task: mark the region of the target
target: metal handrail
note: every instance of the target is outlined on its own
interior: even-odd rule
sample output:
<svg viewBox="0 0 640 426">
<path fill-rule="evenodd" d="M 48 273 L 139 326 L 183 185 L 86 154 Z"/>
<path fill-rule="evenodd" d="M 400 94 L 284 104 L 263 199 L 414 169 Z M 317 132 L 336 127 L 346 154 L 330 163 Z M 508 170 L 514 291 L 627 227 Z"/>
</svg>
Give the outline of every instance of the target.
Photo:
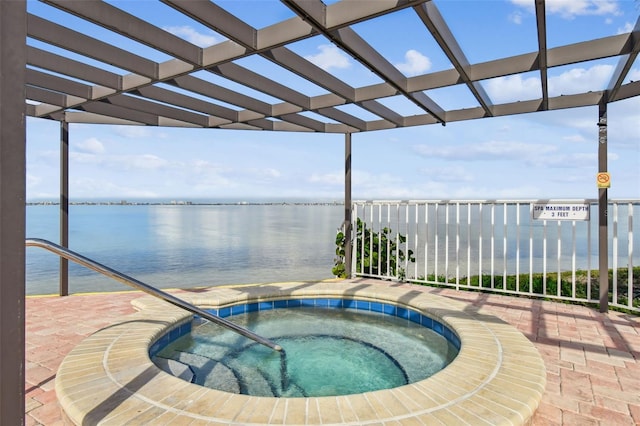
<svg viewBox="0 0 640 426">
<path fill-rule="evenodd" d="M 72 261 L 120 282 L 144 292 L 186 310 L 203 318 L 227 328 L 258 343 L 266 346 L 276 351 L 284 352 L 281 346 L 246 329 L 236 324 L 225 319 L 211 314 L 185 301 L 117 271 L 113 269 L 94 261 L 80 254 L 47 240 L 34 238 L 28 238 L 24 241 L 26 246 L 40 247 L 50 251 L 64 258 Z"/>
</svg>

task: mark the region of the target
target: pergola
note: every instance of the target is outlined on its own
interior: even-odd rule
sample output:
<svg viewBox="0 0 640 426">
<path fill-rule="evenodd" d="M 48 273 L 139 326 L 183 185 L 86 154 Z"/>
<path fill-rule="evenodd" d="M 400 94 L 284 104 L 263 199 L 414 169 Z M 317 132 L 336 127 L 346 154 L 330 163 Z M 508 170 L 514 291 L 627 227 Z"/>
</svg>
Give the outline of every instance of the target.
<svg viewBox="0 0 640 426">
<path fill-rule="evenodd" d="M 199 47 L 151 22 L 104 1 L 68 0 L 43 0 L 44 10 L 56 13 L 27 13 L 25 0 L 0 1 L 0 143 L 0 206 L 2 213 L 0 228 L 0 419 L 18 425 L 24 414 L 24 272 L 25 130 L 24 115 L 58 121 L 61 125 L 61 245 L 67 245 L 68 179 L 68 123 L 83 123 L 331 133 L 345 134 L 345 222 L 350 226 L 350 187 L 351 137 L 353 133 L 433 124 L 587 106 L 598 106 L 599 144 L 599 172 L 607 172 L 607 104 L 640 95 L 640 82 L 632 82 L 627 78 L 640 50 L 640 18 L 631 32 L 548 48 L 545 0 L 535 0 L 537 48 L 532 52 L 471 64 L 434 0 L 345 0 L 327 5 L 320 0 L 281 0 L 291 17 L 258 29 L 210 0 L 164 0 L 156 5 L 224 36 L 225 40 L 208 47 Z M 447 69 L 408 77 L 354 29 L 360 24 L 377 25 L 385 32 L 384 17 L 401 14 L 422 23 L 429 42 L 437 44 L 452 66 Z M 562 95 L 549 94 L 549 69 L 608 58 L 617 59 L 617 65 L 606 88 Z M 295 44 L 314 37 L 338 48 L 375 77 L 376 83 L 357 87 L 347 83 L 296 52 Z M 504 76 L 523 75 L 534 72 L 540 83 L 540 97 L 499 104 L 488 95 L 483 82 Z M 262 59 L 318 88 L 311 95 L 244 65 L 243 59 Z M 430 97 L 429 90 L 457 88 L 469 92 L 476 105 L 462 109 L 448 110 Z M 600 251 L 607 254 L 606 189 L 600 189 Z M 418 113 L 404 114 L 386 104 L 386 100 L 398 97 L 411 104 Z M 104 40 L 96 33 L 67 26 L 67 18 L 80 23 L 82 28 L 98 28 L 117 37 L 118 42 Z M 134 52 L 126 49 L 128 45 L 144 46 Z M 601 303 L 607 289 L 601 281 Z M 607 270 L 606 255 L 599 268 Z"/>
</svg>

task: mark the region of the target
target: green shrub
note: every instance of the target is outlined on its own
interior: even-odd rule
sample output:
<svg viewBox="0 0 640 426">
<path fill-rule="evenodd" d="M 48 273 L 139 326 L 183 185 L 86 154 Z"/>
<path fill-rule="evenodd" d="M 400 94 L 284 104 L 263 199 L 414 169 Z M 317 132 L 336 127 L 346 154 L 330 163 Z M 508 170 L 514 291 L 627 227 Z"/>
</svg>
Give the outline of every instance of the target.
<svg viewBox="0 0 640 426">
<path fill-rule="evenodd" d="M 378 232 L 372 230 L 358 217 L 354 248 L 356 252 L 356 271 L 367 274 L 395 277 L 402 281 L 406 280 L 406 272 L 402 265 L 406 262 L 415 262 L 415 258 L 412 250 L 407 250 L 406 254 L 399 246 L 406 243 L 406 236 L 398 233 L 394 235 L 389 227 L 385 227 Z M 344 231 L 338 230 L 336 237 L 336 255 L 332 272 L 335 276 L 345 278 L 347 274 L 344 258 L 347 239 Z"/>
</svg>

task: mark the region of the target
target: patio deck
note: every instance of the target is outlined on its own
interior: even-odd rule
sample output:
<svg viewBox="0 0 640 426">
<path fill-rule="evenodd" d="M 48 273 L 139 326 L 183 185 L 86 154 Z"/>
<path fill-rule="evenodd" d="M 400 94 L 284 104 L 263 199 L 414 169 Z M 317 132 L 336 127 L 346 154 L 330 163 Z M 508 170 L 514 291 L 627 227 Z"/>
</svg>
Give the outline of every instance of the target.
<svg viewBox="0 0 640 426">
<path fill-rule="evenodd" d="M 499 317 L 517 328 L 536 346 L 544 361 L 547 371 L 546 391 L 533 421 L 533 425 L 629 425 L 640 424 L 640 317 L 614 312 L 602 314 L 591 308 L 536 300 L 521 299 L 506 296 L 414 286 L 413 289 L 440 295 L 468 304 L 468 309 Z M 112 320 L 135 311 L 130 301 L 145 294 L 139 292 L 77 295 L 65 297 L 31 297 L 27 299 L 26 348 L 26 425 L 63 425 L 62 417 L 54 389 L 56 370 L 65 355 L 85 337 L 110 324 Z M 402 287 L 409 285 L 378 282 L 382 285 Z M 187 292 L 191 290 L 177 290 L 173 293 Z M 356 280 L 372 283 L 376 280 Z"/>
</svg>

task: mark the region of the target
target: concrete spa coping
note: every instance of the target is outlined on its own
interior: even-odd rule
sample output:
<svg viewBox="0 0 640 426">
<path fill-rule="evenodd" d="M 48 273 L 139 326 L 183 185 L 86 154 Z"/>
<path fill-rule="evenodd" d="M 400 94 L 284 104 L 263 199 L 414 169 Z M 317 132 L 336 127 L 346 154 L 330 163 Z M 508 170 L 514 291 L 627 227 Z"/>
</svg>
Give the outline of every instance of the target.
<svg viewBox="0 0 640 426">
<path fill-rule="evenodd" d="M 341 425 L 420 425 L 425 424 L 466 425 L 529 425 L 545 390 L 546 374 L 542 359 L 532 343 L 514 327 L 497 318 L 467 311 L 467 304 L 420 291 L 418 287 L 384 282 L 337 281 L 312 283 L 287 283 L 205 289 L 196 293 L 181 293 L 181 297 L 205 309 L 264 301 L 322 297 L 381 301 L 416 310 L 441 322 L 457 334 L 461 342 L 459 354 L 446 368 L 425 380 L 391 389 L 344 396 L 303 398 L 270 398 L 228 393 L 186 382 L 163 371 L 150 360 L 149 347 L 170 330 L 191 320 L 190 313 L 147 295 L 132 302 L 139 311 L 95 333 L 76 346 L 64 359 L 57 372 L 55 389 L 67 424 L 82 425 Z"/>
</svg>

